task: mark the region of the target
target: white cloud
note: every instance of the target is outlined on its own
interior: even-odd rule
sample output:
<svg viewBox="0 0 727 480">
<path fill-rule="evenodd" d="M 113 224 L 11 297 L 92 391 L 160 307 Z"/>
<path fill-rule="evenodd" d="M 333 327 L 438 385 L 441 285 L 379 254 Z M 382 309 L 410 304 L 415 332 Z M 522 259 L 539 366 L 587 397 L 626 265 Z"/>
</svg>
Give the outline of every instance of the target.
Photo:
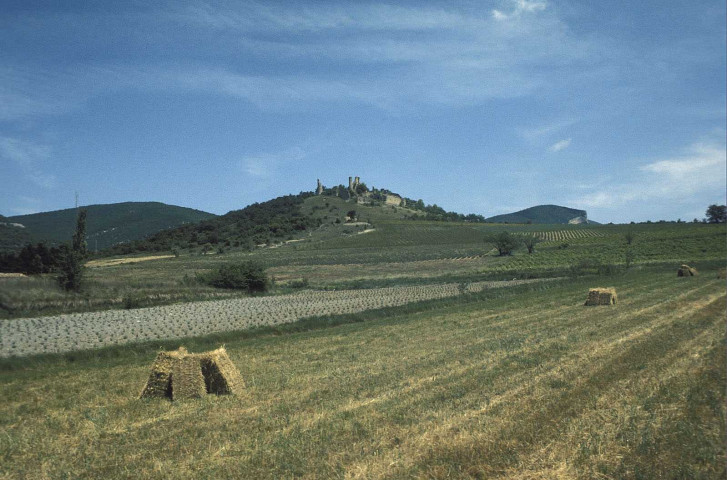
<svg viewBox="0 0 727 480">
<path fill-rule="evenodd" d="M 568 139 L 561 140 L 555 143 L 549 147 L 549 151 L 552 152 L 558 152 L 563 150 L 569 147 L 571 143 L 572 139 L 568 137 Z"/>
<path fill-rule="evenodd" d="M 694 201 L 703 202 L 700 198 L 709 196 L 711 192 L 720 191 L 723 197 L 727 182 L 726 176 L 727 166 L 727 150 L 723 143 L 696 143 L 687 148 L 684 154 L 677 157 L 653 161 L 635 168 L 624 175 L 628 180 L 623 183 L 611 183 L 600 190 L 591 192 L 575 200 L 573 204 L 596 208 L 617 208 L 637 202 L 643 202 L 677 204 L 686 204 Z"/>
<path fill-rule="evenodd" d="M 29 142 L 13 138 L 5 137 L 0 137 L 0 158 L 8 160 L 14 163 L 20 170 L 25 178 L 41 188 L 52 189 L 56 184 L 56 180 L 55 176 L 44 172 L 40 165 L 50 157 L 51 150 L 48 146 Z"/>
<path fill-rule="evenodd" d="M 536 0 L 515 0 L 510 3 L 514 3 L 514 8 L 509 14 L 497 9 L 492 9 L 492 17 L 499 21 L 503 21 L 518 17 L 524 13 L 532 13 L 545 10 L 548 4 L 544 1 Z"/>
</svg>

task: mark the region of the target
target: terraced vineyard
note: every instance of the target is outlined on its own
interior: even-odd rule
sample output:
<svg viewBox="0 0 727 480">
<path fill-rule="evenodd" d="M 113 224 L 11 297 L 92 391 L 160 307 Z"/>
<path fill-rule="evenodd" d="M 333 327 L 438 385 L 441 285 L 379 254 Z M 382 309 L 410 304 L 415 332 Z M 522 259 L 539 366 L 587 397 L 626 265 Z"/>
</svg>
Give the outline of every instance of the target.
<svg viewBox="0 0 727 480">
<path fill-rule="evenodd" d="M 354 313 L 372 309 L 402 305 L 413 302 L 454 296 L 465 293 L 479 292 L 485 289 L 508 287 L 530 281 L 513 281 L 509 282 L 481 282 L 464 285 L 446 284 L 345 291 L 308 291 L 291 295 L 247 298 L 180 304 L 132 310 L 115 310 L 13 320 L 0 323 L 0 357 L 17 356 L 45 353 L 55 353 L 136 342 L 202 336 L 214 333 L 285 324 L 307 317 Z"/>
</svg>

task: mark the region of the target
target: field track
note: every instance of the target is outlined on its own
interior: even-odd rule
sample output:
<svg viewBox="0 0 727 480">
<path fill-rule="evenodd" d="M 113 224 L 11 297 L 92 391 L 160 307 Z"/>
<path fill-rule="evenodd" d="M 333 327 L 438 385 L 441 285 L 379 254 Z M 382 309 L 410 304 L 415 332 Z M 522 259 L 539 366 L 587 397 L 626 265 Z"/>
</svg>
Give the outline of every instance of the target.
<svg viewBox="0 0 727 480">
<path fill-rule="evenodd" d="M 413 302 L 456 296 L 462 292 L 458 283 L 382 288 L 359 290 L 309 291 L 288 295 L 186 303 L 130 310 L 112 310 L 10 320 L 0 323 L 0 357 L 21 356 L 45 353 L 56 353 L 97 348 L 135 342 L 172 339 L 295 322 L 305 317 L 354 313 L 378 308 L 398 306 Z M 509 281 L 471 283 L 466 286 L 466 292 L 477 292 L 491 288 L 499 288 L 544 280 L 515 280 Z"/>
</svg>

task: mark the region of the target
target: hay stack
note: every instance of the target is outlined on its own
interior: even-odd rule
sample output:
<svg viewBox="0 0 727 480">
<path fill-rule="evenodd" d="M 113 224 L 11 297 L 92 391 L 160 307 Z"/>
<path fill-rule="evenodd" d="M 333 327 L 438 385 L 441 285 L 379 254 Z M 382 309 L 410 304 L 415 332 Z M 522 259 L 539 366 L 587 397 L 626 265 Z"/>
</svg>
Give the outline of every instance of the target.
<svg viewBox="0 0 727 480">
<path fill-rule="evenodd" d="M 171 399 L 190 398 L 199 398 L 208 393 L 221 394 L 238 394 L 244 386 L 241 375 L 223 348 L 208 352 L 197 354 L 190 354 L 183 346 L 176 351 L 160 352 L 153 364 L 149 378 L 139 398 L 158 397 L 166 397 Z"/>
<path fill-rule="evenodd" d="M 677 275 L 678 273 L 678 277 L 683 277 L 694 276 L 698 275 L 698 273 L 696 269 L 685 264 L 683 264 L 679 269 Z"/>
<path fill-rule="evenodd" d="M 607 288 L 598 287 L 589 290 L 588 297 L 585 303 L 586 306 L 610 305 L 617 303 L 617 296 L 616 292 L 614 288 Z"/>
</svg>

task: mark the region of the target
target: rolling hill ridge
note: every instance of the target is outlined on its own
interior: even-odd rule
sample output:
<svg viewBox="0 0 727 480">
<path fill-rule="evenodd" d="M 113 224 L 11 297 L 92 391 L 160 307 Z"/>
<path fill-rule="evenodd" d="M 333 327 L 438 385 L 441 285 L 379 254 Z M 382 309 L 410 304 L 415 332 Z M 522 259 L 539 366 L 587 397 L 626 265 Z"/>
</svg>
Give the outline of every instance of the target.
<svg viewBox="0 0 727 480">
<path fill-rule="evenodd" d="M 82 207 L 88 211 L 87 224 L 87 240 L 90 251 L 104 249 L 120 243 L 125 243 L 146 237 L 161 230 L 197 222 L 215 217 L 213 214 L 189 208 L 170 205 L 158 202 L 126 202 L 122 203 L 94 205 Z M 48 212 L 7 217 L 4 222 L 22 224 L 25 228 L 14 228 L 16 230 L 0 231 L 0 244 L 9 243 L 2 241 L 3 233 L 13 233 L 18 234 L 17 230 L 24 230 L 27 236 L 26 241 L 42 242 L 52 245 L 61 244 L 69 241 L 74 231 L 77 217 L 77 210 L 73 208 Z"/>
</svg>

